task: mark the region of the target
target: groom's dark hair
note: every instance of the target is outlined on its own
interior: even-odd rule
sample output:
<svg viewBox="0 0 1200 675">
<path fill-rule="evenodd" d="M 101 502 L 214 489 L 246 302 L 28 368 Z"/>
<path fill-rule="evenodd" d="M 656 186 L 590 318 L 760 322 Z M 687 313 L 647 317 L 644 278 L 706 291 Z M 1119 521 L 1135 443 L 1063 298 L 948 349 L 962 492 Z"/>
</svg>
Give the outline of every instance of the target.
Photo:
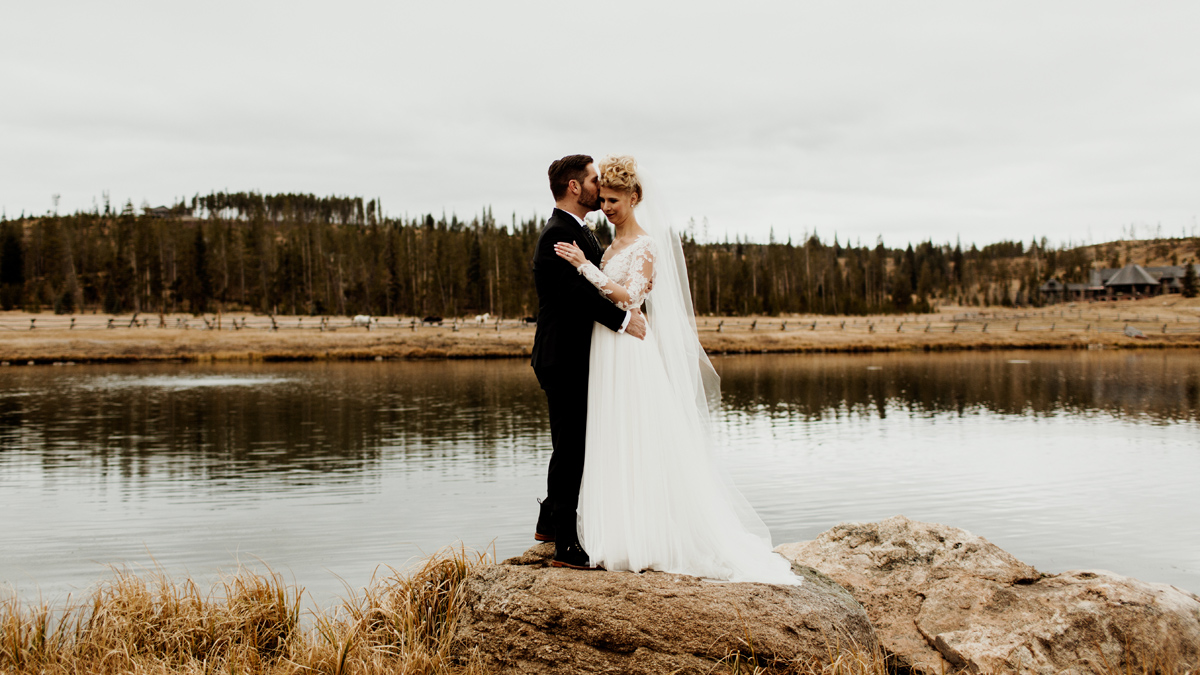
<svg viewBox="0 0 1200 675">
<path fill-rule="evenodd" d="M 576 180 L 582 184 L 587 176 L 586 167 L 594 162 L 593 157 L 586 155 L 569 155 L 553 162 L 549 167 L 548 174 L 551 190 L 555 201 L 562 199 L 566 194 L 570 180 Z"/>
</svg>

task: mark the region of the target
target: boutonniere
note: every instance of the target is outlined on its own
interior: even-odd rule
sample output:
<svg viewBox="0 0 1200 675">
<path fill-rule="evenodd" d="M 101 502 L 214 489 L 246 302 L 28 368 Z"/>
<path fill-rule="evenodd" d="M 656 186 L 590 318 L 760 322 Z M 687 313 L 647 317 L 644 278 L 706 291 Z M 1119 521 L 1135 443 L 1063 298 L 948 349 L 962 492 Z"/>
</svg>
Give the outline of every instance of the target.
<svg viewBox="0 0 1200 675">
<path fill-rule="evenodd" d="M 589 214 L 583 221 L 586 228 L 594 233 L 602 220 L 606 217 L 601 214 L 593 218 L 593 214 Z"/>
</svg>

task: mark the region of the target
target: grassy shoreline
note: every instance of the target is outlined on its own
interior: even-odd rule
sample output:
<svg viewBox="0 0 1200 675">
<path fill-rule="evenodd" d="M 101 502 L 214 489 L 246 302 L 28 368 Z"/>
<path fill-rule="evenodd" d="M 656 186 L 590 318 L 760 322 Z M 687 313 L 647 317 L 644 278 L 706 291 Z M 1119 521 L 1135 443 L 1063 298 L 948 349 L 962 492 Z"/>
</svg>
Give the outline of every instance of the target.
<svg viewBox="0 0 1200 675">
<path fill-rule="evenodd" d="M 192 579 L 172 580 L 159 570 L 139 576 L 118 568 L 82 600 L 59 605 L 23 603 L 16 595 L 0 599 L 0 673 L 303 673 L 410 673 L 474 675 L 483 672 L 476 663 L 462 663 L 452 655 L 454 626 L 462 605 L 459 585 L 473 569 L 489 561 L 486 555 L 448 547 L 406 574 L 393 570 L 329 609 L 300 610 L 304 588 L 288 583 L 277 573 L 258 574 L 244 569 L 230 575 L 204 593 Z"/>
<path fill-rule="evenodd" d="M 0 311 L 0 360 L 12 365 L 64 363 L 119 363 L 145 361 L 268 361 L 527 358 L 533 345 L 534 326 L 516 320 L 477 322 L 471 319 L 428 326 L 410 318 L 383 318 L 372 330 L 352 325 L 348 317 L 268 317 L 245 314 L 198 317 L 187 315 L 110 317 L 102 315 L 61 316 Z M 774 353 L 831 353 L 986 350 L 993 349 L 1200 348 L 1200 301 L 1175 297 L 1023 310 L 946 307 L 933 314 L 873 316 L 700 317 L 697 322 L 702 345 L 711 354 Z M 1129 337 L 1125 332 L 1127 326 L 1141 331 L 1145 337 Z"/>
<path fill-rule="evenodd" d="M 388 567 L 386 573 L 332 607 L 301 610 L 304 589 L 269 570 L 264 574 L 240 569 L 203 592 L 193 579 L 173 580 L 160 570 L 140 575 L 118 568 L 81 599 L 56 605 L 24 601 L 15 595 L 0 596 L 0 673 L 23 674 L 91 673 L 200 674 L 223 672 L 253 675 L 297 675 L 301 673 L 433 675 L 484 675 L 489 672 L 476 653 L 456 636 L 459 617 L 467 607 L 462 584 L 479 567 L 496 564 L 488 555 L 449 546 L 404 573 Z M 893 655 L 881 649 L 866 650 L 834 639 L 822 660 L 759 664 L 750 639 L 712 664 L 709 674 L 784 672 L 799 675 L 890 675 L 908 670 L 896 668 Z M 1105 664 L 1100 675 L 1190 673 L 1167 654 L 1126 653 L 1124 664 Z M 1079 663 L 1081 669 L 1098 672 L 1094 664 Z"/>
<path fill-rule="evenodd" d="M 301 609 L 304 589 L 269 570 L 263 574 L 240 568 L 203 592 L 193 579 L 174 580 L 159 570 L 138 575 L 117 567 L 82 599 L 57 605 L 23 602 L 18 596 L 0 597 L 0 674 L 92 673 L 203 674 L 222 672 L 264 675 L 311 673 L 379 675 L 485 675 L 491 671 L 456 634 L 459 618 L 466 607 L 462 584 L 474 571 L 496 563 L 490 555 L 450 546 L 403 572 L 385 566 L 386 572 L 332 607 Z M 828 662 L 772 663 L 770 671 L 812 675 L 887 675 L 889 659 L 880 649 L 867 651 L 835 640 L 829 644 Z M 712 663 L 709 673 L 768 673 L 757 661 L 750 642 Z"/>
</svg>

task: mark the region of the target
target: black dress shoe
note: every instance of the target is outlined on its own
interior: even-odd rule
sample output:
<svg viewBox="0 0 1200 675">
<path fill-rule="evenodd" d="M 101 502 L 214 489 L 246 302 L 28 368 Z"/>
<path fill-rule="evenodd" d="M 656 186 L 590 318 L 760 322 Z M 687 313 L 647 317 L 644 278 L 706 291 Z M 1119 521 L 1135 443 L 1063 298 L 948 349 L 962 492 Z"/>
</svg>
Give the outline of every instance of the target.
<svg viewBox="0 0 1200 675">
<path fill-rule="evenodd" d="M 555 541 L 553 522 L 551 515 L 552 508 L 549 498 L 545 500 L 538 500 L 540 506 L 540 510 L 535 531 L 535 540 L 545 542 L 551 542 Z"/>
<path fill-rule="evenodd" d="M 589 557 L 587 553 L 578 542 L 574 542 L 565 546 L 558 545 L 551 566 L 590 571 L 596 570 L 603 571 L 604 567 L 591 565 Z"/>
</svg>

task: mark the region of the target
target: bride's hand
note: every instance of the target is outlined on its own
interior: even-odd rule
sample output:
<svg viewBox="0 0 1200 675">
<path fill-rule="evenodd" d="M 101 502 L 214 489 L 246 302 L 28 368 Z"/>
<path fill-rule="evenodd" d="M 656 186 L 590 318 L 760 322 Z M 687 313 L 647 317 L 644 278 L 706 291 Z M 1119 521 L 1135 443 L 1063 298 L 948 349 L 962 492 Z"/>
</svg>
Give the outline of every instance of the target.
<svg viewBox="0 0 1200 675">
<path fill-rule="evenodd" d="M 587 262 L 587 259 L 580 248 L 573 242 L 569 243 L 563 242 L 557 242 L 555 245 L 555 251 L 557 255 L 566 260 L 573 266 L 577 268 Z"/>
</svg>

